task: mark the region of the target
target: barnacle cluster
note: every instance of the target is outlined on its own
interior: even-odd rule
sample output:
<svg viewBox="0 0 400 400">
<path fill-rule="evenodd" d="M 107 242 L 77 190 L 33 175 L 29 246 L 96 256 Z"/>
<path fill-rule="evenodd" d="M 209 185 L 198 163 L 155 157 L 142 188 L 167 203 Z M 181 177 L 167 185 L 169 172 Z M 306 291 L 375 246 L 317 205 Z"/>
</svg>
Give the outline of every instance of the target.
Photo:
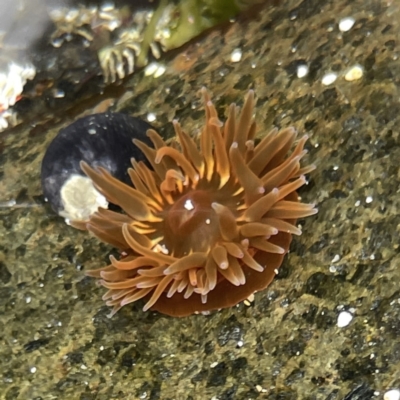
<svg viewBox="0 0 400 400">
<path fill-rule="evenodd" d="M 96 32 L 100 30 L 106 30 L 112 32 L 121 25 L 124 16 L 127 8 L 116 9 L 112 3 L 107 3 L 99 7 L 97 6 L 86 7 L 82 5 L 73 8 L 65 7 L 54 8 L 49 11 L 50 18 L 54 24 L 55 28 L 51 36 L 51 42 L 54 47 L 59 47 L 63 44 L 65 40 L 70 40 L 75 36 L 80 36 L 90 42 L 94 40 Z"/>
<path fill-rule="evenodd" d="M 9 107 L 13 106 L 20 96 L 23 90 L 24 85 L 27 80 L 33 79 L 36 73 L 35 69 L 32 64 L 28 63 L 21 64 L 13 62 L 3 68 L 0 72 L 0 132 L 10 126 L 16 125 L 17 116 Z"/>
<path fill-rule="evenodd" d="M 153 17 L 153 11 L 149 10 L 141 10 L 134 13 L 130 24 L 126 27 L 122 28 L 116 32 L 114 40 L 109 44 L 102 47 L 98 50 L 99 61 L 103 72 L 105 82 L 114 82 L 119 79 L 123 79 L 127 75 L 133 73 L 136 67 L 145 65 L 144 63 L 138 64 L 137 58 L 141 53 L 146 52 L 145 62 L 147 62 L 147 53 L 148 49 L 145 50 L 143 46 L 143 34 Z M 161 54 L 159 47 L 156 42 L 153 41 L 148 45 L 154 57 L 159 58 Z"/>
<path fill-rule="evenodd" d="M 75 35 L 81 36 L 92 46 L 97 50 L 99 60 L 103 73 L 105 82 L 114 82 L 130 74 L 137 68 L 145 66 L 148 62 L 149 55 L 157 59 L 166 51 L 179 47 L 205 30 L 235 16 L 238 12 L 261 0 L 254 0 L 244 3 L 237 0 L 184 0 L 176 2 L 161 0 L 156 8 L 143 8 L 132 11 L 129 7 L 115 8 L 111 3 L 98 7 L 87 7 L 81 6 L 71 9 L 63 8 L 55 9 L 50 14 L 56 28 L 51 37 L 53 45 L 59 47 L 65 40 L 69 40 Z"/>
</svg>

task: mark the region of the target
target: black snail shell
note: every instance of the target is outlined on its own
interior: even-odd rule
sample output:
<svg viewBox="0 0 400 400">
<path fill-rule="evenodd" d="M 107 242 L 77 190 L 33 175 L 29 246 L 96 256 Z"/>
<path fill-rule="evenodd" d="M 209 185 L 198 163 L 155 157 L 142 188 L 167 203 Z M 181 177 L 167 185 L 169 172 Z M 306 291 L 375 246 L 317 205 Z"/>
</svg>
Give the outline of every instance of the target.
<svg viewBox="0 0 400 400">
<path fill-rule="evenodd" d="M 152 127 L 144 121 L 126 114 L 106 112 L 87 116 L 79 119 L 61 130 L 50 144 L 43 158 L 41 169 L 41 180 L 44 197 L 50 204 L 56 213 L 65 218 L 67 223 L 71 221 L 85 221 L 99 206 L 107 208 L 108 203 L 104 196 L 95 189 L 91 181 L 83 172 L 80 167 L 80 162 L 84 161 L 93 168 L 100 166 L 105 168 L 116 178 L 131 185 L 127 169 L 131 166 L 131 157 L 139 161 L 147 161 L 140 149 L 131 140 L 138 139 L 152 147 L 152 143 L 145 133 Z"/>
</svg>

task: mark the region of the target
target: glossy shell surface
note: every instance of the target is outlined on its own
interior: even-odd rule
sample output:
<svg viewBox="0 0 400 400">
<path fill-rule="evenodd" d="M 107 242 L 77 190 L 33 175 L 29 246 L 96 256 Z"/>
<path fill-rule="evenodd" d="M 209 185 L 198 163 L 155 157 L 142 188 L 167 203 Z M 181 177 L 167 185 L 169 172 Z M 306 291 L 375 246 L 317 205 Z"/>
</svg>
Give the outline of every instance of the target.
<svg viewBox="0 0 400 400">
<path fill-rule="evenodd" d="M 106 207 L 107 203 L 97 191 L 92 193 L 86 186 L 92 185 L 80 167 L 80 162 L 84 161 L 93 167 L 103 166 L 116 178 L 131 185 L 127 170 L 131 165 L 131 158 L 144 162 L 145 158 L 140 149 L 131 141 L 136 138 L 151 146 L 151 142 L 145 133 L 152 127 L 143 120 L 121 113 L 106 112 L 82 117 L 60 131 L 50 144 L 43 159 L 41 169 L 41 178 L 43 193 L 45 198 L 57 213 L 67 219 L 85 220 L 91 212 L 86 210 L 74 212 L 70 210 L 76 206 L 71 203 L 78 204 L 85 203 L 85 196 L 93 198 L 88 202 L 99 201 L 99 205 Z"/>
</svg>

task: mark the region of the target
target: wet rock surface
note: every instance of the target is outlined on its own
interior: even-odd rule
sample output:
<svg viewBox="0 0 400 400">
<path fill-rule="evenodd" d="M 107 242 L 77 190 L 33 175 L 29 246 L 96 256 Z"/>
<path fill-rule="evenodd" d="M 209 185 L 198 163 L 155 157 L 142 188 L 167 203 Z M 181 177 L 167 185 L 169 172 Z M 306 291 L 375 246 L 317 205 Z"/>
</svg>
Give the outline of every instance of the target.
<svg viewBox="0 0 400 400">
<path fill-rule="evenodd" d="M 274 125 L 284 127 L 292 125 L 309 135 L 309 159 L 318 165 L 300 194 L 304 201 L 318 203 L 319 215 L 300 222 L 304 233 L 294 240 L 278 276 L 268 289 L 255 295 L 254 302 L 204 316 L 175 319 L 152 312 L 142 313 L 140 303 L 124 307 L 111 320 L 101 298 L 104 291 L 82 272 L 105 264 L 113 250 L 85 233 L 66 226 L 44 202 L 40 186 L 40 162 L 49 143 L 61 128 L 74 120 L 68 113 L 35 130 L 28 123 L 0 135 L 0 372 L 0 396 L 5 399 L 268 399 L 380 399 L 387 390 L 400 388 L 400 308 L 398 236 L 400 198 L 399 193 L 400 53 L 399 36 L 400 4 L 393 2 L 292 0 L 281 5 L 263 8 L 257 15 L 214 30 L 183 48 L 181 52 L 165 58 L 166 73 L 157 79 L 141 71 L 126 80 L 123 95 L 107 103 L 89 102 L 79 116 L 90 114 L 95 108 L 111 105 L 110 109 L 150 120 L 166 139 L 173 134 L 171 119 L 178 118 L 187 131 L 197 133 L 203 121 L 203 110 L 198 90 L 204 85 L 211 91 L 221 118 L 231 101 L 240 104 L 249 87 L 255 90 L 257 98 L 256 115 L 260 137 Z M 339 22 L 349 16 L 355 20 L 349 31 L 340 31 Z M 362 76 L 351 80 L 353 66 L 361 66 Z"/>
</svg>

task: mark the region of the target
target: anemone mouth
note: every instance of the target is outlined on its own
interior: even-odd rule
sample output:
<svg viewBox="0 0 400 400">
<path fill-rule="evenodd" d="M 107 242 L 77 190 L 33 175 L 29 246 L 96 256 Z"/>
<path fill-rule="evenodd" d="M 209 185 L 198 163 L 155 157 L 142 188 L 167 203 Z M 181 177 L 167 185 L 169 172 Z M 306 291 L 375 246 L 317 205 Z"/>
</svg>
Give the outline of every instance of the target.
<svg viewBox="0 0 400 400">
<path fill-rule="evenodd" d="M 206 121 L 198 143 L 184 132 L 178 122 L 174 121 L 174 127 L 181 146 L 180 150 L 167 146 L 155 131 L 149 129 L 148 134 L 154 145 L 153 149 L 138 140 L 134 142 L 145 154 L 153 170 L 133 160 L 129 174 L 135 188 L 130 187 L 112 177 L 106 170 L 99 168 L 95 170 L 82 162 L 82 169 L 92 180 L 96 188 L 111 202 L 120 206 L 126 214 L 100 209 L 90 219 L 87 226 L 98 238 L 125 251 L 127 256 L 118 260 L 112 257 L 110 266 L 86 272 L 108 289 L 103 298 L 113 308 L 111 315 L 127 304 L 143 298 L 146 302 L 143 310 L 153 309 L 169 315 L 180 316 L 232 306 L 267 286 L 271 282 L 289 247 L 292 235 L 302 233 L 295 225 L 296 219 L 316 214 L 315 205 L 299 203 L 296 190 L 305 183 L 305 174 L 313 170 L 314 166 L 300 167 L 300 160 L 307 152 L 303 149 L 308 136 L 301 137 L 290 154 L 290 149 L 295 144 L 297 133 L 292 127 L 280 131 L 273 129 L 255 146 L 256 124 L 252 116 L 255 101 L 253 91 L 249 92 L 240 115 L 236 116 L 236 106 L 231 104 L 225 125 L 220 122 L 207 92 L 203 88 L 206 116 Z"/>
<path fill-rule="evenodd" d="M 175 257 L 183 257 L 192 252 L 208 252 L 217 242 L 220 236 L 216 213 L 212 207 L 212 193 L 202 190 L 191 190 L 187 194 L 182 196 L 168 209 L 161 213 L 163 218 L 162 235 L 163 239 L 161 245 L 165 247 Z"/>
</svg>

